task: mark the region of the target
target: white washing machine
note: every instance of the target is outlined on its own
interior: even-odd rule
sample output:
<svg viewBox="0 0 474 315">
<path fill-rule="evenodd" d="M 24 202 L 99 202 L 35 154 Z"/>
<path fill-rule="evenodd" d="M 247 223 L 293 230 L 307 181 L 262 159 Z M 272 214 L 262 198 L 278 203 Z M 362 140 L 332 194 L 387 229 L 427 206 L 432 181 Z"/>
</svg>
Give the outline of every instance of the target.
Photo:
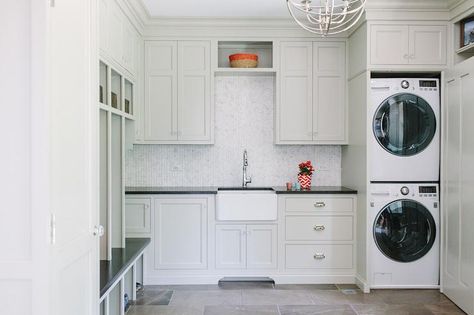
<svg viewBox="0 0 474 315">
<path fill-rule="evenodd" d="M 369 266 L 370 270 L 369 279 L 371 288 L 439 288 L 440 259 L 439 204 L 439 188 L 437 184 L 411 184 L 370 184 L 370 190 L 369 227 L 372 231 L 368 243 Z"/>
<path fill-rule="evenodd" d="M 370 182 L 439 182 L 440 144 L 440 88 L 438 79 L 411 79 L 371 79 L 371 107 L 369 119 L 372 131 L 369 136 L 369 148 L 371 165 L 370 170 Z"/>
</svg>

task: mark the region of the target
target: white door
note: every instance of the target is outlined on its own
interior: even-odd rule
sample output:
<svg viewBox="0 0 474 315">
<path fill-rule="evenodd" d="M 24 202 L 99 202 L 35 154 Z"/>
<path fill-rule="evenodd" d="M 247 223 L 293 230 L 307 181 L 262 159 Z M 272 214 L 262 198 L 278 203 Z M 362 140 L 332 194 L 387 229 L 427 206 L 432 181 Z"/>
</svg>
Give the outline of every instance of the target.
<svg viewBox="0 0 474 315">
<path fill-rule="evenodd" d="M 313 60 L 312 53 L 312 42 L 281 42 L 281 95 L 278 115 L 277 128 L 278 133 L 277 138 L 280 142 L 311 142 L 313 139 L 313 130 L 312 77 Z"/>
<path fill-rule="evenodd" d="M 151 141 L 176 141 L 178 132 L 177 127 L 178 120 L 177 103 L 177 41 L 147 41 L 145 44 L 145 97 L 144 120 L 144 139 Z"/>
<path fill-rule="evenodd" d="M 313 140 L 322 143 L 326 141 L 332 143 L 345 141 L 346 127 L 345 118 L 346 106 L 345 83 L 346 82 L 345 43 L 341 42 L 334 42 L 330 43 L 324 42 L 313 43 Z"/>
<path fill-rule="evenodd" d="M 3 117 L 0 127 L 3 148 L 0 157 L 0 197 L 2 201 L 0 208 L 0 278 L 1 314 L 18 315 L 50 315 L 49 268 L 49 253 L 50 245 L 48 237 L 49 204 L 49 158 L 48 141 L 49 137 L 48 112 L 45 83 L 46 79 L 46 57 L 44 52 L 46 48 L 47 16 L 48 9 L 44 1 L 17 0 L 3 2 L 0 14 L 1 41 L 0 46 L 0 70 L 6 75 L 0 76 L 0 91 L 2 98 L 0 105 Z"/>
<path fill-rule="evenodd" d="M 210 41 L 180 41 L 178 44 L 178 140 L 183 141 L 210 141 L 211 127 L 211 111 L 210 66 Z"/>
<path fill-rule="evenodd" d="M 207 198 L 199 199 L 188 199 L 181 198 L 177 199 L 155 199 L 154 208 L 154 259 L 154 269 L 207 269 L 207 219 L 208 215 L 207 202 Z"/>
<path fill-rule="evenodd" d="M 216 269 L 245 269 L 246 265 L 246 234 L 247 230 L 245 225 L 216 225 Z"/>
<path fill-rule="evenodd" d="M 410 64 L 437 65 L 442 65 L 446 64 L 447 55 L 446 34 L 447 33 L 446 26 L 418 26 L 409 26 L 409 55 Z"/>
<path fill-rule="evenodd" d="M 409 27 L 404 25 L 372 25 L 370 33 L 370 60 L 372 65 L 404 65 L 409 63 Z"/>
<path fill-rule="evenodd" d="M 247 225 L 247 269 L 277 269 L 277 225 Z"/>
<path fill-rule="evenodd" d="M 472 180 L 474 176 L 474 167 L 471 159 L 474 154 L 473 126 L 474 112 L 472 105 L 474 101 L 474 59 L 472 58 L 456 66 L 453 71 L 446 72 L 446 92 L 447 102 L 445 108 L 445 131 L 443 149 L 444 160 L 443 165 L 443 189 L 444 193 L 443 208 L 443 227 L 442 284 L 442 291 L 460 307 L 469 314 L 474 314 L 474 251 L 472 222 L 474 222 L 474 211 L 472 211 L 474 184 Z"/>
<path fill-rule="evenodd" d="M 47 53 L 49 64 L 48 96 L 50 133 L 49 138 L 49 155 L 50 210 L 53 217 L 50 273 L 52 278 L 51 288 L 52 315 L 72 315 L 97 314 L 99 294 L 98 277 L 99 256 L 98 252 L 99 238 L 94 235 L 94 226 L 99 223 L 98 198 L 99 190 L 98 113 L 97 103 L 98 71 L 99 67 L 96 40 L 98 30 L 94 19 L 98 2 L 94 0 L 57 0 L 49 12 L 49 43 Z"/>
</svg>

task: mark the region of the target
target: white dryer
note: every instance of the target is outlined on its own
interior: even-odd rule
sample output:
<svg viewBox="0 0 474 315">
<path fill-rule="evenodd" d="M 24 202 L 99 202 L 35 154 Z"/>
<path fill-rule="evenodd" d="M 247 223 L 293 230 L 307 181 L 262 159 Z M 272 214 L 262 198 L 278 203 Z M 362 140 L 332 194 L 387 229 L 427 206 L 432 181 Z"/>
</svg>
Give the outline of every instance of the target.
<svg viewBox="0 0 474 315">
<path fill-rule="evenodd" d="M 438 79 L 411 79 L 371 79 L 371 101 L 369 115 L 371 130 L 369 134 L 370 170 L 370 182 L 439 182 L 440 144 L 440 88 Z"/>
<path fill-rule="evenodd" d="M 371 288 L 439 288 L 439 282 L 440 262 L 439 201 L 438 184 L 411 184 L 370 184 L 370 206 L 368 215 L 371 232 L 368 243 L 369 271 L 369 280 Z"/>
</svg>

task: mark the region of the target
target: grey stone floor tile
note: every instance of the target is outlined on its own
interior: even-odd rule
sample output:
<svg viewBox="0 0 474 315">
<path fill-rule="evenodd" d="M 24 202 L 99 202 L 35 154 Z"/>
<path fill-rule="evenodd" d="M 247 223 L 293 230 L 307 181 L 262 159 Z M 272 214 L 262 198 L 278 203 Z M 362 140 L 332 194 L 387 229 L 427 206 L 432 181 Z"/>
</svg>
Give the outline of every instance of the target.
<svg viewBox="0 0 474 315">
<path fill-rule="evenodd" d="M 309 291 L 301 290 L 242 290 L 242 304 L 245 305 L 311 305 L 312 303 L 311 297 Z"/>
<path fill-rule="evenodd" d="M 209 305 L 242 305 L 242 294 L 240 290 L 204 290 L 202 291 L 175 291 L 169 305 L 183 305 L 201 307 Z"/>
<path fill-rule="evenodd" d="M 433 313 L 422 305 L 383 305 L 351 305 L 358 315 L 433 315 Z"/>
<path fill-rule="evenodd" d="M 127 313 L 127 315 L 202 315 L 203 313 L 202 308 L 191 307 L 187 306 L 152 306 L 148 305 L 144 306 L 137 305 L 132 307 Z"/>
<path fill-rule="evenodd" d="M 145 290 L 137 294 L 137 300 L 132 304 L 139 305 L 168 305 L 172 297 L 173 293 L 173 291 L 169 290 Z"/>
<path fill-rule="evenodd" d="M 283 315 L 313 315 L 317 314 L 334 315 L 357 315 L 350 306 L 346 305 L 304 305 L 302 306 L 279 306 L 280 314 Z"/>
<path fill-rule="evenodd" d="M 444 303 L 435 305 L 425 305 L 426 308 L 430 310 L 433 314 L 438 315 L 462 315 L 467 314 L 464 312 L 453 303 L 449 301 L 449 302 Z"/>
<path fill-rule="evenodd" d="M 384 303 L 389 304 L 402 305 L 400 304 L 422 305 L 429 304 L 433 305 L 445 303 L 450 302 L 446 297 L 437 290 L 372 290 L 372 293 L 382 299 Z"/>
<path fill-rule="evenodd" d="M 365 294 L 360 291 L 354 291 L 355 294 L 345 294 L 340 291 L 312 291 L 311 296 L 314 304 L 319 305 L 331 304 L 333 305 L 366 304 L 384 304 L 383 300 L 378 296 L 374 294 Z"/>
<path fill-rule="evenodd" d="M 336 290 L 338 289 L 336 285 L 332 284 L 277 284 L 274 289 L 283 290 Z"/>
<path fill-rule="evenodd" d="M 206 306 L 204 310 L 204 315 L 277 315 L 279 314 L 277 306 L 264 306 L 242 305 L 232 306 Z"/>
</svg>

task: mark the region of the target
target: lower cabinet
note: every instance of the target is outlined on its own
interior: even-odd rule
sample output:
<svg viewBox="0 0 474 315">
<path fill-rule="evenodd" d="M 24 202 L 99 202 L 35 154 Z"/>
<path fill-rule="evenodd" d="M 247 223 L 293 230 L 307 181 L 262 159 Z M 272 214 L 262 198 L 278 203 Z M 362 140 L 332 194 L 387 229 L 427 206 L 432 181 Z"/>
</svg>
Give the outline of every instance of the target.
<svg viewBox="0 0 474 315">
<path fill-rule="evenodd" d="M 207 198 L 173 198 L 161 199 L 154 199 L 154 269 L 207 269 L 207 245 L 208 213 Z"/>
<path fill-rule="evenodd" d="M 246 225 L 240 225 L 227 224 L 223 225 L 216 225 L 216 269 L 277 269 L 277 225 L 256 225 L 252 224 Z"/>
<path fill-rule="evenodd" d="M 151 233 L 151 198 L 127 198 L 125 204 L 125 230 L 127 235 L 130 236 L 133 234 L 147 234 Z"/>
</svg>

